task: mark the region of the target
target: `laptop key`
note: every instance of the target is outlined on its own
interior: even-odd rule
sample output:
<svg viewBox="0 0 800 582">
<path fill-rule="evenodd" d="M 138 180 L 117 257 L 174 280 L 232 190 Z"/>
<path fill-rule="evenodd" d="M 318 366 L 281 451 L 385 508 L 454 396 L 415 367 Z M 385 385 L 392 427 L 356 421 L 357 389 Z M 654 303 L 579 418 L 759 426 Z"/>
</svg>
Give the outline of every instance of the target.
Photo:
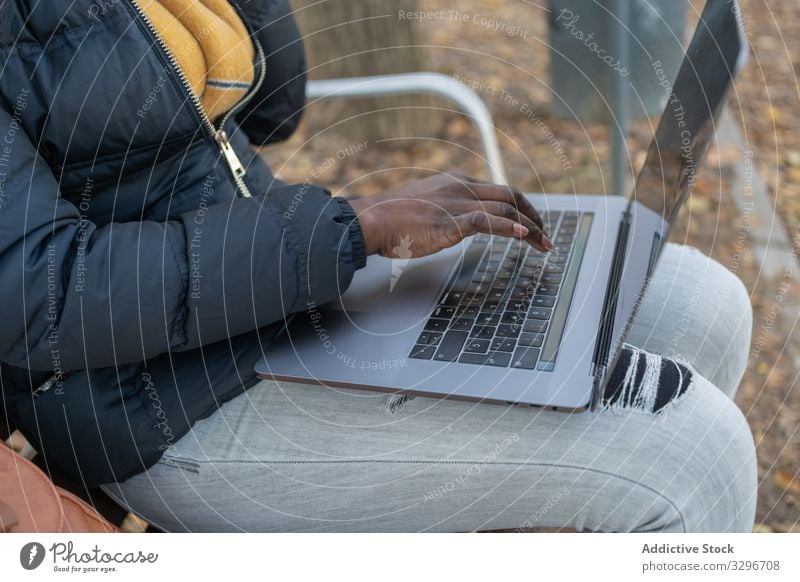
<svg viewBox="0 0 800 582">
<path fill-rule="evenodd" d="M 465 298 L 462 303 L 467 306 L 472 305 L 478 305 L 482 304 L 485 299 L 485 295 L 481 294 L 473 294 L 475 295 L 470 295 Z"/>
<path fill-rule="evenodd" d="M 492 289 L 497 290 L 505 291 L 511 286 L 512 280 L 508 279 L 498 279 L 492 283 Z"/>
<path fill-rule="evenodd" d="M 489 301 L 501 301 L 505 298 L 506 290 L 502 289 L 493 289 L 487 297 Z"/>
<path fill-rule="evenodd" d="M 545 261 L 545 256 L 541 254 L 531 254 L 524 260 L 523 265 L 526 267 L 533 267 L 542 266 Z"/>
<path fill-rule="evenodd" d="M 510 312 L 505 312 L 502 317 L 502 323 L 505 324 L 517 325 L 521 325 L 525 318 L 525 311 L 521 311 L 517 312 L 512 311 Z"/>
<path fill-rule="evenodd" d="M 425 326 L 425 331 L 445 331 L 449 323 L 449 320 L 432 318 L 428 320 Z"/>
<path fill-rule="evenodd" d="M 560 263 L 549 263 L 544 269 L 544 273 L 550 273 L 563 274 L 565 269 L 564 262 L 566 262 L 566 257 L 563 257 L 564 261 Z"/>
<path fill-rule="evenodd" d="M 532 305 L 536 307 L 553 307 L 555 303 L 555 297 L 551 296 L 540 296 L 538 295 L 533 297 L 532 301 Z"/>
<path fill-rule="evenodd" d="M 437 318 L 451 318 L 455 312 L 455 308 L 451 306 L 444 306 L 440 305 L 433 311 L 432 317 Z"/>
<path fill-rule="evenodd" d="M 490 248 L 493 250 L 501 249 L 505 249 L 508 244 L 508 239 L 504 237 L 494 236 L 493 237 L 490 244 Z"/>
<path fill-rule="evenodd" d="M 532 277 L 526 276 L 521 275 L 516 278 L 513 283 L 514 288 L 520 288 L 524 289 L 533 286 L 537 283 L 536 278 Z"/>
<path fill-rule="evenodd" d="M 435 354 L 434 359 L 438 361 L 446 361 L 448 362 L 455 361 L 460 353 L 463 346 L 468 338 L 468 333 L 464 331 L 449 330 L 443 337 Z"/>
<path fill-rule="evenodd" d="M 542 267 L 540 266 L 529 267 L 525 266 L 520 271 L 520 276 L 525 277 L 532 278 L 530 279 L 537 280 L 541 276 L 542 272 Z"/>
<path fill-rule="evenodd" d="M 537 287 L 536 291 L 536 295 L 554 296 L 558 294 L 558 285 L 546 285 L 542 284 Z"/>
<path fill-rule="evenodd" d="M 548 324 L 546 320 L 527 320 L 523 325 L 523 332 L 527 332 L 541 334 L 545 332 Z"/>
<path fill-rule="evenodd" d="M 544 274 L 541 279 L 541 282 L 545 284 L 555 284 L 557 285 L 561 283 L 563 277 L 564 276 L 560 273 L 549 272 Z"/>
<path fill-rule="evenodd" d="M 493 351 L 499 351 L 510 352 L 514 351 L 516 344 L 516 340 L 512 338 L 496 338 L 491 341 L 491 345 L 490 349 Z"/>
<path fill-rule="evenodd" d="M 483 339 L 491 339 L 494 335 L 494 333 L 496 328 L 491 326 L 475 326 L 472 330 L 470 334 L 471 337 L 475 337 Z"/>
<path fill-rule="evenodd" d="M 456 317 L 474 317 L 480 312 L 480 307 L 476 305 L 465 305 L 458 308 L 456 312 Z"/>
<path fill-rule="evenodd" d="M 533 291 L 525 288 L 516 288 L 511 291 L 510 296 L 510 300 L 521 300 L 530 299 L 531 295 L 532 295 Z"/>
<path fill-rule="evenodd" d="M 486 354 L 481 354 L 465 353 L 460 357 L 459 362 L 464 363 L 483 365 L 487 365 L 503 367 L 507 367 L 511 359 L 512 354 L 509 352 L 490 352 Z"/>
<path fill-rule="evenodd" d="M 459 292 L 450 292 L 447 296 L 442 302 L 444 304 L 450 306 L 454 306 L 458 305 L 463 297 L 463 293 Z"/>
<path fill-rule="evenodd" d="M 443 334 L 439 333 L 423 331 L 417 340 L 417 344 L 422 345 L 427 345 L 434 346 L 438 344 Z"/>
<path fill-rule="evenodd" d="M 529 298 L 525 300 L 513 301 L 509 301 L 506 306 L 505 311 L 513 313 L 525 314 L 530 307 L 530 303 Z"/>
<path fill-rule="evenodd" d="M 522 328 L 521 325 L 502 324 L 497 327 L 496 336 L 501 337 L 505 337 L 514 338 L 518 336 Z"/>
<path fill-rule="evenodd" d="M 473 325 L 475 320 L 470 318 L 457 318 L 452 320 L 450 327 L 450 329 L 457 330 L 470 330 Z"/>
<path fill-rule="evenodd" d="M 489 288 L 488 284 L 475 283 L 473 282 L 468 285 L 466 289 L 466 295 L 484 294 L 484 295 L 488 292 Z"/>
<path fill-rule="evenodd" d="M 532 347 L 520 347 L 515 352 L 511 362 L 511 367 L 515 368 L 532 370 L 535 369 L 536 363 L 541 349 Z"/>
<path fill-rule="evenodd" d="M 531 333 L 525 332 L 519 335 L 518 342 L 520 346 L 524 346 L 541 347 L 544 339 L 544 335 L 539 333 Z"/>
<path fill-rule="evenodd" d="M 436 347 L 432 345 L 415 345 L 412 349 L 409 357 L 417 359 L 424 359 L 428 360 L 432 358 L 435 353 Z"/>
<path fill-rule="evenodd" d="M 477 339 L 473 338 L 468 340 L 464 348 L 464 353 L 485 353 L 489 350 L 490 340 L 486 339 Z"/>
<path fill-rule="evenodd" d="M 488 300 L 484 302 L 483 306 L 483 310 L 486 311 L 493 311 L 497 310 L 500 306 L 502 301 Z"/>
<path fill-rule="evenodd" d="M 552 315 L 552 309 L 548 308 L 544 308 L 532 307 L 528 312 L 528 318 L 538 320 L 548 320 Z"/>
<path fill-rule="evenodd" d="M 501 313 L 481 312 L 478 316 L 476 320 L 476 324 L 482 326 L 495 326 L 499 324 L 501 319 Z"/>
</svg>

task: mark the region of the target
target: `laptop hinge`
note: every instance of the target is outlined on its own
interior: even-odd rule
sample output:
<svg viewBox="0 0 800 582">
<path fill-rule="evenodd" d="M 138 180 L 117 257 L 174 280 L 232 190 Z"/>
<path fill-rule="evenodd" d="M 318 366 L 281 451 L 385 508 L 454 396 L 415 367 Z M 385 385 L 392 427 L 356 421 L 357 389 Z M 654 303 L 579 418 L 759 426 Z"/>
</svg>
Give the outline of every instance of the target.
<svg viewBox="0 0 800 582">
<path fill-rule="evenodd" d="M 594 393 L 593 402 L 597 401 L 599 389 L 604 380 L 612 341 L 620 288 L 631 222 L 631 212 L 626 209 L 622 216 L 614 249 L 601 316 L 598 326 L 597 336 L 593 358 L 592 372 L 594 376 Z"/>
</svg>

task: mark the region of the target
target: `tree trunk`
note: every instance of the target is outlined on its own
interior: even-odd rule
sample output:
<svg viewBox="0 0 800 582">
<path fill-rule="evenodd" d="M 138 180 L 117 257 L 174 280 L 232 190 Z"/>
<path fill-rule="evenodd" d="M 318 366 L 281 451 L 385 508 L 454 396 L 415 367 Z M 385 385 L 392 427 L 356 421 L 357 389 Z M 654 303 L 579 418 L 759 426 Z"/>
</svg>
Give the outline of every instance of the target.
<svg viewBox="0 0 800 582">
<path fill-rule="evenodd" d="M 292 0 L 295 16 L 303 36 L 308 58 L 309 79 L 319 79 L 388 74 L 426 70 L 426 49 L 421 47 L 419 21 L 399 17 L 400 11 L 418 10 L 418 0 L 323 0 Z M 311 107 L 308 113 L 315 126 L 320 125 L 325 128 L 338 122 L 337 131 L 345 131 L 352 140 L 368 140 L 415 137 L 429 137 L 437 134 L 442 126 L 442 113 L 429 109 L 435 102 L 430 96 L 413 96 L 323 101 Z"/>
</svg>

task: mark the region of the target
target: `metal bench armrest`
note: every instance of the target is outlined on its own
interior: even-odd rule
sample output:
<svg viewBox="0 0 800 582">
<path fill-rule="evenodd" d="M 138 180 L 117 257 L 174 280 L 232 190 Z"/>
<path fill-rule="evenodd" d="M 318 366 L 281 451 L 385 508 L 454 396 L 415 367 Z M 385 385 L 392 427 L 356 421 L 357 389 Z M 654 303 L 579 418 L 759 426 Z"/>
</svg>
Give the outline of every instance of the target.
<svg viewBox="0 0 800 582">
<path fill-rule="evenodd" d="M 492 181 L 499 184 L 507 184 L 506 176 L 491 114 L 477 93 L 465 85 L 446 75 L 428 72 L 419 72 L 389 75 L 370 76 L 308 81 L 305 95 L 309 101 L 336 98 L 346 98 L 392 96 L 411 94 L 427 94 L 439 96 L 454 104 L 462 114 L 468 117 L 479 135 L 485 161 Z"/>
</svg>

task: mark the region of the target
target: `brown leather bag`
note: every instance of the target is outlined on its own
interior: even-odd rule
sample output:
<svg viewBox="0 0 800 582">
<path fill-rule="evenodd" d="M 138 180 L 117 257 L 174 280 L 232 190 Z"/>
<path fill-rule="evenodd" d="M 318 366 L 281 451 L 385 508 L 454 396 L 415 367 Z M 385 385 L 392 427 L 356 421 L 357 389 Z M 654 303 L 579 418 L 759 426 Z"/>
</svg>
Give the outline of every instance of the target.
<svg viewBox="0 0 800 582">
<path fill-rule="evenodd" d="M 4 443 L 0 443 L 0 532 L 11 532 L 60 533 L 73 532 L 110 533 L 121 531 L 107 521 L 94 509 L 72 493 L 55 486 L 49 478 L 35 465 L 8 447 Z"/>
</svg>

